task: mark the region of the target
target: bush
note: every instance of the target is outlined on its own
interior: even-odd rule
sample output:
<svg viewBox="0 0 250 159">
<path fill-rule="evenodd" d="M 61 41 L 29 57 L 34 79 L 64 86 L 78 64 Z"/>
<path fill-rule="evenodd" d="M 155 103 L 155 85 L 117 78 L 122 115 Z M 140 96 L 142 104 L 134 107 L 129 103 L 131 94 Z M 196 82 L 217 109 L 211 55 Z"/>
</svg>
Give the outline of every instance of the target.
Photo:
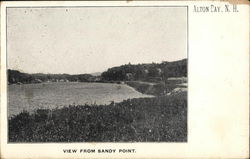
<svg viewBox="0 0 250 159">
<path fill-rule="evenodd" d="M 124 100 L 122 103 L 115 103 L 108 105 L 85 105 L 71 106 L 53 110 L 41 109 L 37 110 L 34 114 L 30 114 L 27 112 L 23 112 L 9 119 L 9 141 L 12 142 L 88 142 L 127 142 L 125 141 L 134 142 L 159 141 L 166 142 L 182 142 L 187 141 L 187 104 L 186 95 L 184 94 L 180 96 L 163 96 L 151 98 L 144 98 Z"/>
</svg>

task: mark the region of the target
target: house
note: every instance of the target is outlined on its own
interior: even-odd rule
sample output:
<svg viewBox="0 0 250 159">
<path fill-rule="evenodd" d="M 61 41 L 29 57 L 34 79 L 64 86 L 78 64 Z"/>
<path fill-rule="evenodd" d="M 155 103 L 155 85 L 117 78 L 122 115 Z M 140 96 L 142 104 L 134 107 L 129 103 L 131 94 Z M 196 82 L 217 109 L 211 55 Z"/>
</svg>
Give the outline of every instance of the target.
<svg viewBox="0 0 250 159">
<path fill-rule="evenodd" d="M 133 80 L 133 74 L 131 73 L 126 73 L 126 80 Z"/>
</svg>

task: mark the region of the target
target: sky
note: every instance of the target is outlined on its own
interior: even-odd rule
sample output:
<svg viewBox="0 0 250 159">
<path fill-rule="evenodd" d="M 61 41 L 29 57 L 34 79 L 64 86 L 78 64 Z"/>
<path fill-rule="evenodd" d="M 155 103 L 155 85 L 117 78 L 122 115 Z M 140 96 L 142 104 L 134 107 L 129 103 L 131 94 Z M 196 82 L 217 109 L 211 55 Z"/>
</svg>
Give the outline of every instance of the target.
<svg viewBox="0 0 250 159">
<path fill-rule="evenodd" d="M 183 7 L 87 7 L 79 8 L 7 8 L 7 58 L 8 68 L 17 70 L 28 73 L 61 73 L 76 74 L 102 72 L 112 67 L 130 63 L 132 64 L 147 63 L 167 61 L 174 61 L 187 58 L 187 10 Z"/>
</svg>

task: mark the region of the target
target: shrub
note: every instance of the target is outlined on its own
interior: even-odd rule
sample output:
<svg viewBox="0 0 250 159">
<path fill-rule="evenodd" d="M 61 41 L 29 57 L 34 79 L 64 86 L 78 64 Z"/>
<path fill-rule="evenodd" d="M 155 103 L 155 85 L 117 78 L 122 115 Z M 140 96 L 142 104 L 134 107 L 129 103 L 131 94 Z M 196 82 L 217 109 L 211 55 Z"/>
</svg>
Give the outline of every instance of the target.
<svg viewBox="0 0 250 159">
<path fill-rule="evenodd" d="M 88 142 L 127 142 L 144 142 L 149 141 L 153 142 L 157 141 L 170 142 L 182 142 L 187 141 L 187 106 L 186 93 L 178 96 L 162 96 L 151 98 L 128 99 L 121 102 L 108 105 L 83 105 L 71 106 L 53 110 L 41 109 L 37 110 L 34 114 L 30 114 L 27 112 L 23 112 L 9 119 L 9 141 L 12 142 Z"/>
</svg>

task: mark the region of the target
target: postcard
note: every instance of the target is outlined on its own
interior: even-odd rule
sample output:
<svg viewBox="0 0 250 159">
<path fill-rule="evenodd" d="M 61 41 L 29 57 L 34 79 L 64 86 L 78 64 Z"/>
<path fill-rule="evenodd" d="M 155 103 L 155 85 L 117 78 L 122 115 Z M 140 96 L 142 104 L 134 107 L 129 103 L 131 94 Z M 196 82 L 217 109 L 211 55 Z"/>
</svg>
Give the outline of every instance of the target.
<svg viewBox="0 0 250 159">
<path fill-rule="evenodd" d="M 249 158 L 249 3 L 242 1 L 235 3 L 224 1 L 86 1 L 79 2 L 58 1 L 31 1 L 27 2 L 1 2 L 1 158 L 11 159 L 20 158 Z"/>
</svg>

